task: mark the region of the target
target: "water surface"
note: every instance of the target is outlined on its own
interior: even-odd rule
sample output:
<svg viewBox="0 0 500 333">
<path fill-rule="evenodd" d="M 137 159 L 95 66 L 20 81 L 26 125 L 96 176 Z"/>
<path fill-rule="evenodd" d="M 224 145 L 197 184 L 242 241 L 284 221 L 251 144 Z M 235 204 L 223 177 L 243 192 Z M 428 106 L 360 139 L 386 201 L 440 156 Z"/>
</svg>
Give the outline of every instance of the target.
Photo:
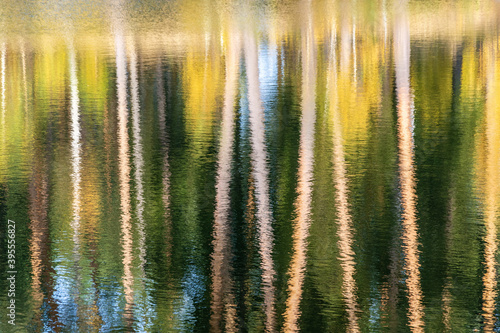
<svg viewBox="0 0 500 333">
<path fill-rule="evenodd" d="M 496 1 L 355 1 L 170 1 L 6 1 L 0 10 L 0 332 L 463 332 L 500 330 L 498 283 L 498 232 L 500 196 L 500 19 Z M 15 222 L 15 265 L 9 267 L 10 233 L 10 220 Z M 14 299 L 16 305 L 14 326 L 7 307 Z M 9 296 L 10 277 L 15 276 L 15 296 Z"/>
</svg>

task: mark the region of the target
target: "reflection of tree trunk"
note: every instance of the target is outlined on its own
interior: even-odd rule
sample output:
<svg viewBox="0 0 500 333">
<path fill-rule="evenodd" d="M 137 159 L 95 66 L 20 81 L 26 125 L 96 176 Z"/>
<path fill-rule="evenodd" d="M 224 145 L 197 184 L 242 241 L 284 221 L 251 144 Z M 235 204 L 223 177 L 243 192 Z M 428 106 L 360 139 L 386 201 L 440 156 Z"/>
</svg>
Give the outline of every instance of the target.
<svg viewBox="0 0 500 333">
<path fill-rule="evenodd" d="M 75 302 L 77 305 L 77 315 L 80 319 L 85 317 L 82 312 L 84 308 L 83 301 L 80 296 L 81 294 L 80 290 L 83 288 L 81 280 L 80 254 L 81 248 L 80 230 L 81 218 L 81 141 L 80 116 L 80 104 L 78 86 L 77 64 L 75 51 L 72 42 L 69 42 L 69 50 L 68 50 L 70 77 L 70 106 L 71 146 L 71 159 L 72 171 L 71 176 L 73 204 L 72 205 L 72 216 L 71 227 L 73 231 L 73 251 L 75 275 Z"/>
<path fill-rule="evenodd" d="M 397 14 L 394 30 L 394 50 L 396 77 L 396 84 L 398 103 L 398 137 L 400 189 L 402 216 L 402 238 L 404 258 L 404 269 L 407 275 L 406 283 L 409 305 L 408 314 L 410 328 L 415 332 L 423 332 L 424 323 L 423 318 L 422 292 L 420 281 L 419 247 L 416 204 L 417 200 L 415 176 L 413 127 L 412 100 L 410 89 L 410 38 L 408 17 L 405 9 L 401 9 Z"/>
<path fill-rule="evenodd" d="M 21 50 L 22 71 L 23 83 L 24 106 L 24 115 L 26 126 L 27 127 L 28 127 L 28 123 L 30 120 L 30 118 L 28 114 L 28 92 L 27 73 L 26 54 L 25 43 L 22 39 L 20 42 Z"/>
<path fill-rule="evenodd" d="M 222 327 L 223 313 L 225 313 L 225 332 L 237 332 L 236 313 L 236 308 L 233 291 L 233 281 L 231 275 L 230 263 L 232 258 L 231 239 L 231 229 L 229 216 L 230 210 L 230 187 L 234 132 L 234 108 L 237 86 L 240 45 L 239 36 L 232 34 L 226 57 L 226 80 L 223 113 L 222 118 L 222 130 L 218 158 L 216 186 L 216 206 L 214 216 L 214 238 L 213 243 L 214 251 L 212 255 L 212 277 L 213 281 L 212 292 L 212 315 L 210 322 L 212 332 L 220 332 Z"/>
<path fill-rule="evenodd" d="M 275 332 L 275 312 L 274 305 L 275 291 L 273 282 L 275 273 L 272 255 L 273 244 L 274 242 L 273 236 L 269 194 L 269 172 L 267 164 L 267 151 L 265 141 L 265 128 L 263 107 L 260 94 L 259 75 L 258 52 L 256 42 L 252 33 L 247 33 L 245 40 L 245 54 L 248 83 L 248 92 L 250 116 L 250 126 L 252 135 L 251 139 L 252 149 L 251 161 L 252 167 L 252 177 L 255 183 L 255 192 L 256 210 L 255 215 L 257 226 L 257 232 L 259 247 L 259 254 L 261 258 L 262 282 L 262 288 L 264 296 L 265 332 Z"/>
<path fill-rule="evenodd" d="M 338 230 L 337 233 L 339 240 L 338 244 L 339 248 L 341 265 L 343 272 L 343 277 L 342 292 L 347 309 L 348 319 L 347 332 L 358 332 L 359 328 L 357 316 L 358 306 L 356 292 L 356 283 L 354 276 L 356 271 L 354 258 L 353 243 L 352 218 L 348 201 L 348 183 L 346 166 L 344 154 L 342 127 L 340 113 L 337 103 L 338 98 L 337 93 L 336 52 L 334 43 L 332 43 L 332 58 L 330 61 L 331 66 L 329 80 L 331 83 L 331 94 L 330 103 L 331 113 L 333 117 L 333 124 L 334 156 L 333 160 L 334 172 L 334 181 L 336 193 L 335 201 L 336 205 Z"/>
<path fill-rule="evenodd" d="M 70 112 L 71 120 L 71 156 L 72 172 L 71 176 L 73 195 L 73 201 L 72 205 L 73 215 L 73 219 L 71 224 L 73 231 L 73 239 L 75 247 L 75 254 L 80 250 L 80 235 L 79 235 L 81 208 L 81 140 L 79 100 L 76 58 L 75 52 L 73 47 L 71 44 L 69 51 L 70 81 L 71 96 L 70 98 L 71 108 Z"/>
<path fill-rule="evenodd" d="M 308 25 L 303 35 L 302 48 L 302 100 L 301 104 L 302 112 L 302 118 L 299 155 L 298 186 L 297 190 L 298 196 L 295 203 L 296 215 L 293 226 L 293 253 L 288 274 L 290 275 L 288 286 L 289 295 L 286 304 L 284 331 L 289 332 L 299 332 L 298 321 L 301 314 L 300 307 L 306 262 L 307 250 L 307 240 L 309 233 L 311 206 L 313 163 L 314 159 L 313 151 L 314 145 L 315 105 L 316 65 L 314 38 L 310 10 L 308 6 Z"/>
<path fill-rule="evenodd" d="M 450 186 L 448 212 L 448 216 L 445 228 L 445 235 L 447 262 L 446 276 L 442 294 L 443 322 L 444 327 L 447 332 L 452 332 L 452 320 L 451 316 L 452 304 L 452 296 L 451 291 L 453 287 L 452 280 L 450 273 L 451 258 L 453 230 L 453 226 L 455 218 L 456 202 L 455 204 L 456 191 L 454 183 L 452 178 Z M 450 133 L 451 140 L 454 140 L 455 135 L 459 132 L 457 121 L 455 119 L 458 115 L 456 114 L 460 96 L 461 80 L 463 57 L 463 49 L 462 45 L 458 45 L 453 55 L 452 86 L 452 100 L 451 111 L 452 117 Z M 452 146 L 450 150 L 455 151 Z"/>
<path fill-rule="evenodd" d="M 34 303 L 32 307 L 34 311 L 32 320 L 36 331 L 43 331 L 44 327 L 52 332 L 60 332 L 63 327 L 59 315 L 58 303 L 54 298 L 54 280 L 55 272 L 50 261 L 51 255 L 51 242 L 48 216 L 49 206 L 50 175 L 49 162 L 51 160 L 52 146 L 42 144 L 42 136 L 35 141 L 33 132 L 29 132 L 27 142 L 34 147 L 30 150 L 33 157 L 32 174 L 30 178 L 28 187 L 29 193 L 29 213 L 31 235 L 29 243 L 31 269 L 32 273 L 31 291 Z M 23 43 L 22 49 L 23 73 L 23 79 L 25 83 L 25 113 L 28 107 L 27 76 L 26 54 Z M 35 131 L 34 126 L 30 129 L 27 125 L 28 130 Z M 35 125 L 34 120 L 30 119 L 31 123 Z M 45 318 L 45 313 L 50 320 Z M 26 112 L 25 117 L 29 118 Z"/>
<path fill-rule="evenodd" d="M 391 247 L 389 255 L 390 263 L 388 281 L 383 284 L 381 294 L 382 301 L 381 305 L 382 309 L 382 323 L 388 326 L 391 332 L 397 331 L 398 321 L 398 314 L 397 310 L 399 289 L 398 286 L 400 280 L 399 277 L 400 268 L 401 270 L 399 249 L 401 245 L 400 241 L 396 239 Z"/>
<path fill-rule="evenodd" d="M 486 128 L 485 132 L 487 149 L 486 153 L 485 184 L 485 210 L 484 215 L 486 231 L 484 238 L 485 247 L 484 252 L 485 271 L 483 277 L 483 293 L 482 297 L 483 301 L 482 307 L 485 332 L 493 332 L 496 322 L 497 275 L 496 264 L 497 266 L 496 257 L 498 248 L 496 223 L 497 219 L 499 178 L 498 173 L 499 158 L 500 156 L 498 143 L 500 139 L 497 125 L 499 120 L 498 109 L 498 99 L 496 59 L 496 43 L 491 43 L 486 50 L 490 52 L 486 56 L 487 61 L 486 100 Z"/>
<path fill-rule="evenodd" d="M 248 183 L 248 196 L 246 201 L 246 205 L 244 217 L 244 242 L 248 245 L 245 250 L 246 261 L 245 262 L 243 271 L 250 271 L 253 267 L 255 252 L 255 247 L 252 245 L 255 244 L 255 215 L 256 211 L 255 192 L 255 183 L 251 171 L 248 175 L 247 185 Z M 253 301 L 255 292 L 252 288 L 254 284 L 252 275 L 248 274 L 247 273 L 244 284 L 244 303 L 242 307 L 242 318 L 247 321 L 251 317 L 247 314 L 251 313 L 251 309 L 253 305 Z"/>
<path fill-rule="evenodd" d="M 119 162 L 119 176 L 121 205 L 121 225 L 122 247 L 124 271 L 123 282 L 126 305 L 124 314 L 129 326 L 132 324 L 133 316 L 132 310 L 133 304 L 133 276 L 131 271 L 133 258 L 132 249 L 133 245 L 132 234 L 130 196 L 130 176 L 128 134 L 127 85 L 126 60 L 124 36 L 122 30 L 117 30 L 115 36 L 117 79 L 118 117 L 118 136 L 119 152 L 118 156 Z"/>
<path fill-rule="evenodd" d="M 31 236 L 29 248 L 30 250 L 30 259 L 32 270 L 32 281 L 31 288 L 33 300 L 34 317 L 33 319 L 38 331 L 42 331 L 43 325 L 47 325 L 52 332 L 59 332 L 62 327 L 58 314 L 58 307 L 57 303 L 53 298 L 53 281 L 54 271 L 50 262 L 50 238 L 48 218 L 49 200 L 49 171 L 47 166 L 48 152 L 47 148 L 36 146 L 33 151 L 34 161 L 32 175 L 30 179 L 29 190 L 29 212 Z M 50 320 L 47 323 L 43 317 L 44 297 Z"/>
<path fill-rule="evenodd" d="M 389 273 L 387 277 L 387 282 L 384 282 L 381 289 L 382 305 L 381 303 L 382 313 L 382 325 L 389 327 L 389 331 L 393 332 L 397 330 L 398 322 L 398 313 L 397 309 L 399 289 L 401 264 L 401 256 L 399 250 L 401 246 L 399 235 L 399 227 L 397 224 L 390 230 L 394 236 L 389 251 Z M 392 110 L 392 74 L 390 63 L 390 45 L 386 40 L 388 31 L 387 22 L 384 21 L 384 65 L 386 70 L 384 74 L 384 82 L 382 91 L 383 101 L 377 119 L 377 124 L 376 128 L 378 137 L 382 138 L 387 135 L 387 131 L 391 130 L 387 127 L 392 125 L 393 121 Z M 386 21 L 385 7 L 384 3 L 384 16 Z"/>
<path fill-rule="evenodd" d="M 343 74 L 348 71 L 351 60 L 351 53 L 353 40 L 352 31 L 350 28 L 351 24 L 348 13 L 351 12 L 350 4 L 348 1 L 342 2 L 342 8 L 343 8 L 342 12 L 347 14 L 342 15 L 341 29 L 340 36 L 341 49 L 340 60 L 340 70 Z"/>
<path fill-rule="evenodd" d="M 166 128 L 166 100 L 161 62 L 160 59 L 157 64 L 156 73 L 156 84 L 158 107 L 158 116 L 160 137 L 160 141 L 162 149 L 163 162 L 162 179 L 162 199 L 164 211 L 165 241 L 165 247 L 166 262 L 167 270 L 171 265 L 172 237 L 172 225 L 170 207 L 170 176 L 171 178 L 169 160 L 169 143 L 168 134 Z"/>
<path fill-rule="evenodd" d="M 140 111 L 139 88 L 137 69 L 137 55 L 134 43 L 131 39 L 129 43 L 130 62 L 129 66 L 130 70 L 130 76 L 132 111 L 133 148 L 133 160 L 135 172 L 136 195 L 137 205 L 136 210 L 137 222 L 138 220 L 137 230 L 139 237 L 138 245 L 139 247 L 139 266 L 140 264 L 142 278 L 144 278 L 144 267 L 146 259 L 144 220 L 144 191 L 143 176 L 144 164 L 142 140 L 142 135 L 140 125 Z"/>
<path fill-rule="evenodd" d="M 451 290 L 453 286 L 452 283 L 452 279 L 449 275 L 450 273 L 448 267 L 442 294 L 443 324 L 446 332 L 452 332 L 451 325 L 451 311 L 452 307 L 451 303 L 452 301 Z M 452 231 L 455 212 L 455 206 L 454 187 L 452 184 L 450 192 L 450 197 L 448 217 L 445 229 L 445 234 L 446 250 L 448 254 L 451 250 L 451 240 L 453 233 Z M 448 266 L 451 264 L 448 262 Z"/>
</svg>

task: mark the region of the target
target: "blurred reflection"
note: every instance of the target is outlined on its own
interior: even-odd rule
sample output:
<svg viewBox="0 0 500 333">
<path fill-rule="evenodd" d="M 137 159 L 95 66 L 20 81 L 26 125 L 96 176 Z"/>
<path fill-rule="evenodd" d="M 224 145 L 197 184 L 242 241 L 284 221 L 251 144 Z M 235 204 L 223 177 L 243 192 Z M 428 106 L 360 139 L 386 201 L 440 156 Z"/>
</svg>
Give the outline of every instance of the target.
<svg viewBox="0 0 500 333">
<path fill-rule="evenodd" d="M 81 241 L 80 229 L 81 219 L 81 183 L 82 179 L 81 172 L 81 140 L 80 117 L 80 105 L 78 85 L 77 68 L 76 56 L 74 46 L 72 42 L 68 42 L 69 69 L 70 87 L 70 100 L 71 152 L 71 162 L 72 202 L 72 217 L 71 226 L 73 233 L 72 237 L 73 243 L 74 276 L 75 280 L 74 290 L 75 300 L 77 307 L 77 317 L 83 319 L 82 313 L 83 307 L 80 291 L 82 287 L 81 274 L 81 265 L 80 261 Z"/>
<path fill-rule="evenodd" d="M 72 174 L 71 174 L 73 193 L 73 201 L 72 205 L 73 213 L 73 219 L 71 224 L 73 231 L 74 253 L 77 257 L 80 246 L 80 216 L 81 204 L 80 200 L 81 184 L 81 141 L 80 119 L 78 83 L 76 63 L 76 57 L 74 47 L 71 43 L 69 46 L 69 59 L 70 81 L 70 99 L 71 107 L 70 111 L 71 121 L 71 152 Z"/>
<path fill-rule="evenodd" d="M 408 294 L 409 307 L 408 312 L 409 324 L 413 332 L 423 332 L 424 327 L 421 283 L 420 278 L 419 247 L 416 203 L 417 205 L 417 200 L 415 176 L 413 126 L 413 105 L 410 87 L 410 43 L 409 20 L 405 4 L 400 4 L 396 11 L 397 15 L 394 25 L 394 53 L 396 77 L 396 85 L 398 117 L 398 134 L 399 166 L 402 218 L 402 237 L 404 256 L 404 268 L 406 272 L 406 286 Z"/>
<path fill-rule="evenodd" d="M 136 306 L 136 318 L 140 318 L 140 327 L 144 329 L 145 325 L 151 320 L 147 316 L 151 308 L 146 302 L 148 295 L 147 290 L 145 290 L 146 276 L 145 272 L 146 258 L 146 239 L 144 215 L 144 208 L 145 204 L 144 193 L 144 163 L 141 124 L 141 110 L 139 92 L 138 59 L 135 43 L 132 36 L 127 39 L 127 44 L 129 56 L 130 87 L 131 95 L 132 126 L 133 144 L 132 148 L 133 160 L 133 165 L 135 176 L 135 187 L 136 203 L 135 214 L 137 221 L 136 228 L 138 236 L 138 240 L 137 244 L 139 252 L 138 257 L 139 274 L 138 279 L 139 284 L 134 285 L 134 290 L 137 297 L 136 305 L 140 300 L 141 304 Z"/>
<path fill-rule="evenodd" d="M 23 87 L 24 103 L 24 115 L 26 123 L 28 123 L 30 118 L 28 115 L 28 86 L 27 77 L 26 50 L 26 45 L 25 41 L 21 39 L 19 43 L 20 43 L 21 54 L 22 68 Z"/>
<path fill-rule="evenodd" d="M 338 235 L 339 239 L 338 244 L 340 255 L 341 266 L 343 271 L 342 286 L 342 293 L 347 307 L 348 319 L 347 332 L 359 332 L 359 327 L 357 317 L 358 308 L 356 292 L 356 282 L 354 277 L 356 272 L 355 263 L 355 254 L 353 250 L 353 243 L 352 218 L 349 205 L 348 196 L 349 192 L 345 156 L 344 157 L 343 132 L 340 113 L 338 105 L 337 82 L 336 36 L 332 35 L 330 69 L 329 80 L 331 85 L 330 89 L 332 93 L 330 100 L 330 104 L 333 126 L 333 158 L 335 193 L 335 206 L 337 213 Z M 351 45 L 342 43 L 342 47 L 351 47 Z"/>
<path fill-rule="evenodd" d="M 312 182 L 314 158 L 314 139 L 316 114 L 315 105 L 316 73 L 316 55 L 310 7 L 307 7 L 305 26 L 303 28 L 303 35 L 301 47 L 302 63 L 302 95 L 301 104 L 302 114 L 300 134 L 299 161 L 297 196 L 295 204 L 296 218 L 293 222 L 293 253 L 288 273 L 290 277 L 288 283 L 288 296 L 286 304 L 284 332 L 299 332 L 298 320 L 301 314 L 300 305 L 303 292 L 304 274 L 307 258 L 307 239 L 309 235 L 309 228 L 311 221 L 311 210 Z"/>
<path fill-rule="evenodd" d="M 255 191 L 256 210 L 255 215 L 256 220 L 259 246 L 259 253 L 261 258 L 262 280 L 262 288 L 264 296 L 265 332 L 275 332 L 275 312 L 274 305 L 275 291 L 273 282 L 275 273 L 272 255 L 273 247 L 273 240 L 272 219 L 270 207 L 269 188 L 269 174 L 267 162 L 268 158 L 265 140 L 265 130 L 264 115 L 260 91 L 258 53 L 256 42 L 252 32 L 247 31 L 245 35 L 245 49 L 246 71 L 248 79 L 248 97 L 249 103 L 252 152 L 251 157 L 252 173 L 252 177 L 254 181 Z"/>
<path fill-rule="evenodd" d="M 160 141 L 162 148 L 162 154 L 163 158 L 162 165 L 162 200 L 164 212 L 163 218 L 164 218 L 166 251 L 165 255 L 167 260 L 166 264 L 169 268 L 171 264 L 172 236 L 172 226 L 170 206 L 170 180 L 171 176 L 170 172 L 169 155 L 169 145 L 168 134 L 166 128 L 166 101 L 163 76 L 161 62 L 158 60 L 156 67 L 156 88 L 157 92 L 158 114 Z"/>
<path fill-rule="evenodd" d="M 115 33 L 116 67 L 116 79 L 118 106 L 118 131 L 117 135 L 118 139 L 119 178 L 120 190 L 121 224 L 122 247 L 123 263 L 123 284 L 126 304 L 124 315 L 131 325 L 132 318 L 133 296 L 133 279 L 132 270 L 133 256 L 132 251 L 133 247 L 130 198 L 130 177 L 129 152 L 128 119 L 127 96 L 127 80 L 125 44 L 123 32 L 117 29 Z"/>
<path fill-rule="evenodd" d="M 29 214 L 31 235 L 29 249 L 30 253 L 31 275 L 31 292 L 34 303 L 33 308 L 32 320 L 34 326 L 37 331 L 41 331 L 44 324 L 50 329 L 56 331 L 61 327 L 58 312 L 58 305 L 53 298 L 53 287 L 54 283 L 53 278 L 54 271 L 50 257 L 51 238 L 50 236 L 48 215 L 49 205 L 49 184 L 50 180 L 49 176 L 48 159 L 48 147 L 43 145 L 38 141 L 33 149 L 33 161 L 32 174 L 30 178 L 29 189 Z M 43 321 L 43 308 L 45 307 L 51 320 L 45 323 Z"/>
<path fill-rule="evenodd" d="M 130 81 L 131 95 L 132 117 L 133 143 L 133 160 L 135 173 L 136 195 L 137 204 L 136 211 L 138 226 L 137 228 L 139 237 L 138 247 L 139 245 L 139 254 L 141 274 L 144 279 L 145 251 L 144 210 L 144 194 L 143 173 L 144 165 L 142 139 L 141 125 L 140 120 L 139 87 L 139 83 L 137 69 L 137 55 L 134 42 L 131 37 L 128 41 L 130 64 Z"/>
<path fill-rule="evenodd" d="M 0 10 L 2 29 L 0 50 L 0 219 L 17 219 L 19 331 L 185 331 L 189 332 L 284 331 L 289 332 L 386 331 L 497 330 L 498 268 L 499 125 L 498 6 L 487 0 L 431 3 L 427 0 L 410 2 L 366 1 L 332 3 L 318 0 L 254 2 L 95 0 L 69 7 L 59 1 L 15 4 L 10 0 Z M 0 333 L 12 329 L 0 320 Z M 4 318 L 7 296 L 0 299 Z M 5 262 L 6 239 L 0 241 Z M 7 289 L 6 279 L 0 279 L 0 287 Z"/>
<path fill-rule="evenodd" d="M 453 287 L 452 279 L 449 275 L 449 269 L 447 269 L 446 279 L 444 285 L 442 294 L 443 312 L 443 322 L 446 332 L 452 332 L 451 319 L 451 308 L 452 298 L 451 291 Z M 445 232 L 446 242 L 446 247 L 450 252 L 451 246 L 451 242 L 453 225 L 455 217 L 455 208 L 454 185 L 451 186 L 450 195 L 449 210 L 447 220 Z"/>
<path fill-rule="evenodd" d="M 484 323 L 484 332 L 493 332 L 497 323 L 496 302 L 498 293 L 497 286 L 497 255 L 498 249 L 497 230 L 498 202 L 500 175 L 498 168 L 500 160 L 499 110 L 498 104 L 499 100 L 499 91 L 498 87 L 499 71 L 497 64 L 499 54 L 497 40 L 489 41 L 485 46 L 486 78 L 486 90 L 485 121 L 486 119 L 485 140 L 486 150 L 484 176 L 485 185 L 484 194 L 484 220 L 486 231 L 484 238 L 485 249 L 484 250 L 484 259 L 485 271 L 482 279 L 484 287 L 482 295 L 482 308 Z"/>
<path fill-rule="evenodd" d="M 234 133 L 234 107 L 237 89 L 240 48 L 240 38 L 237 32 L 233 31 L 227 45 L 226 62 L 226 78 L 224 94 L 224 103 L 222 113 L 221 135 L 218 156 L 216 182 L 216 203 L 214 215 L 214 232 L 212 262 L 212 299 L 211 308 L 212 314 L 210 322 L 212 332 L 221 332 L 223 316 L 224 314 L 225 327 L 224 332 L 237 332 L 236 306 L 233 289 L 234 285 L 230 265 L 232 261 L 232 255 L 230 215 L 230 188 Z"/>
<path fill-rule="evenodd" d="M 342 15 L 342 19 L 340 28 L 341 30 L 341 43 L 340 47 L 341 51 L 340 62 L 340 68 L 341 72 L 345 72 L 349 69 L 352 57 L 353 45 L 354 45 L 353 26 L 351 21 L 352 17 L 346 13 L 352 13 L 351 2 L 346 1 L 341 4 L 343 14 L 344 12 L 347 15 Z"/>
<path fill-rule="evenodd" d="M 6 42 L 2 42 L 0 49 L 0 71 L 1 79 L 0 77 L 1 91 L 1 100 L 0 104 L 1 110 L 1 121 L 2 131 L 5 131 L 5 124 L 6 102 L 6 47 Z M 6 134 L 2 133 L 2 137 L 3 141 L 2 147 L 5 147 L 5 135 Z"/>
</svg>

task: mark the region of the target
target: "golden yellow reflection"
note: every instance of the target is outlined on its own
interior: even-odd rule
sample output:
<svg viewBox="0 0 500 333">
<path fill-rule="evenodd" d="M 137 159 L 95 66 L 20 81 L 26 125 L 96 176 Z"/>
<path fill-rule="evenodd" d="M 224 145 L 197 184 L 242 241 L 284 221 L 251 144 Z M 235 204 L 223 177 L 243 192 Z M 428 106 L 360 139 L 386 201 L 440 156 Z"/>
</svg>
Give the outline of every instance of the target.
<svg viewBox="0 0 500 333">
<path fill-rule="evenodd" d="M 301 106 L 302 112 L 299 157 L 298 184 L 297 192 L 298 196 L 295 203 L 296 215 L 293 225 L 293 253 L 288 273 L 290 277 L 288 283 L 288 297 L 286 302 L 284 332 L 299 332 L 298 320 L 301 314 L 300 305 L 306 264 L 307 250 L 307 239 L 309 235 L 309 228 L 311 221 L 311 210 L 312 180 L 314 157 L 313 153 L 314 141 L 314 128 L 316 116 L 315 111 L 316 65 L 316 57 L 314 36 L 310 11 L 307 11 L 306 22 L 303 32 L 302 48 L 302 97 Z"/>
<path fill-rule="evenodd" d="M 217 107 L 217 102 L 221 95 L 223 80 L 224 70 L 221 53 L 220 36 L 217 36 L 210 31 L 206 31 L 196 42 L 189 45 L 182 71 L 183 75 L 183 85 L 185 104 L 186 130 L 190 138 L 192 146 L 192 158 L 203 156 L 208 149 L 207 145 L 213 135 L 214 121 Z"/>
<path fill-rule="evenodd" d="M 394 56 L 395 60 L 398 125 L 398 139 L 399 169 L 402 215 L 402 238 L 404 257 L 404 268 L 406 272 L 406 284 L 409 306 L 408 312 L 409 324 L 413 332 L 424 332 L 424 308 L 422 302 L 422 294 L 420 278 L 419 247 L 416 204 L 417 200 L 415 174 L 414 151 L 412 98 L 410 88 L 410 37 L 408 16 L 404 7 L 398 9 L 394 27 Z"/>
<path fill-rule="evenodd" d="M 499 113 L 499 85 L 498 81 L 500 76 L 497 61 L 499 55 L 497 41 L 489 41 L 485 48 L 486 74 L 486 89 L 485 124 L 486 150 L 484 174 L 485 187 L 484 194 L 484 216 L 486 231 L 484 238 L 485 249 L 484 250 L 484 259 L 485 271 L 482 279 L 483 281 L 482 308 L 484 323 L 484 331 L 489 333 L 493 331 L 497 322 L 496 311 L 496 301 L 498 293 L 497 287 L 498 283 L 497 272 L 497 262 L 496 258 L 498 250 L 497 227 L 498 202 L 500 174 L 498 168 L 500 160 L 500 147 L 499 122 L 500 118 Z"/>
<path fill-rule="evenodd" d="M 212 332 L 220 332 L 224 313 L 225 315 L 225 332 L 237 332 L 236 306 L 233 291 L 233 283 L 230 266 L 232 252 L 231 239 L 231 230 L 229 214 L 231 202 L 230 197 L 230 188 L 232 159 L 234 135 L 234 115 L 235 101 L 237 89 L 240 48 L 240 37 L 236 31 L 231 34 L 227 47 L 226 62 L 226 77 L 220 141 L 216 181 L 216 205 L 214 215 L 214 236 L 213 243 L 214 251 L 212 255 L 212 302 L 211 306 L 212 314 L 210 322 Z"/>
</svg>

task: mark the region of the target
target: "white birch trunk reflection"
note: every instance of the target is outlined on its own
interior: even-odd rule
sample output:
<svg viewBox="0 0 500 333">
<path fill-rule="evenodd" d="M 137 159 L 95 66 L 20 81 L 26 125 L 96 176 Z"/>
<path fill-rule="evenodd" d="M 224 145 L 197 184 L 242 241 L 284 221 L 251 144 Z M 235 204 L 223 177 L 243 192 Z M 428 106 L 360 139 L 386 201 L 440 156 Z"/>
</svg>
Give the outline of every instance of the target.
<svg viewBox="0 0 500 333">
<path fill-rule="evenodd" d="M 331 56 L 328 80 L 329 84 L 330 98 L 330 113 L 332 117 L 333 125 L 333 159 L 335 194 L 335 203 L 337 215 L 338 235 L 339 239 L 338 243 L 342 270 L 342 292 L 347 309 L 348 321 L 347 332 L 358 332 L 359 328 L 357 315 L 358 307 L 356 292 L 356 283 L 354 276 L 356 271 L 354 258 L 352 220 L 348 199 L 349 190 L 343 142 L 343 131 L 338 103 L 337 69 L 336 42 L 336 36 L 333 34 L 331 46 Z"/>
<path fill-rule="evenodd" d="M 216 183 L 216 205 L 214 215 L 214 232 L 212 262 L 212 297 L 211 306 L 212 314 L 210 322 L 212 332 L 220 332 L 222 320 L 224 315 L 226 332 L 237 332 L 235 297 L 233 293 L 234 285 L 231 275 L 230 262 L 232 261 L 231 228 L 229 215 L 231 203 L 230 198 L 230 189 L 232 158 L 234 139 L 234 107 L 237 90 L 237 85 L 240 49 L 240 38 L 237 33 L 233 32 L 227 46 L 226 63 L 226 78 L 221 129 L 221 136 L 218 157 Z"/>
<path fill-rule="evenodd" d="M 82 175 L 81 158 L 81 140 L 80 115 L 80 106 L 77 71 L 77 63 L 75 51 L 72 41 L 69 41 L 68 49 L 70 88 L 70 115 L 71 137 L 71 163 L 72 169 L 71 173 L 72 193 L 72 217 L 71 226 L 73 233 L 73 250 L 75 282 L 75 303 L 78 307 L 77 316 L 82 317 L 81 311 L 83 306 L 81 296 L 82 280 L 81 282 L 80 252 L 81 242 L 80 238 L 81 210 L 81 179 Z"/>
<path fill-rule="evenodd" d="M 132 320 L 133 294 L 133 277 L 132 270 L 133 255 L 132 250 L 133 246 L 131 216 L 130 191 L 130 179 L 128 121 L 127 96 L 127 81 L 125 44 L 123 32 L 120 28 L 116 27 L 115 36 L 116 64 L 118 109 L 118 148 L 119 172 L 121 219 L 121 227 L 123 266 L 123 282 L 125 298 L 125 319 Z"/>
<path fill-rule="evenodd" d="M 137 71 L 137 55 L 134 42 L 131 38 L 128 43 L 130 63 L 129 62 L 130 76 L 132 116 L 133 146 L 133 161 L 135 172 L 136 196 L 137 203 L 136 212 L 138 221 L 137 230 L 139 237 L 138 243 L 139 249 L 139 263 L 141 271 L 141 276 L 144 277 L 145 254 L 144 207 L 144 185 L 143 180 L 144 164 L 142 138 L 140 119 L 139 83 Z"/>
<path fill-rule="evenodd" d="M 498 201 L 499 183 L 500 179 L 498 171 L 499 159 L 500 156 L 498 142 L 499 142 L 498 127 L 499 118 L 498 113 L 498 98 L 496 58 L 497 52 L 495 52 L 497 48 L 496 42 L 492 42 L 487 45 L 486 50 L 487 67 L 486 76 L 486 131 L 485 129 L 487 147 L 486 154 L 485 184 L 484 205 L 484 220 L 486 231 L 484 238 L 485 249 L 484 250 L 484 257 L 485 271 L 483 277 L 482 311 L 485 332 L 493 332 L 497 323 L 496 302 L 498 293 L 497 288 L 497 262 L 496 258 L 498 250 L 497 229 Z"/>
<path fill-rule="evenodd" d="M 76 58 L 75 51 L 71 42 L 68 50 L 69 56 L 70 78 L 70 104 L 71 148 L 71 159 L 72 171 L 71 175 L 73 199 L 72 206 L 73 218 L 71 224 L 73 231 L 74 252 L 76 256 L 80 246 L 79 232 L 80 224 L 81 198 L 81 138 L 79 101 L 78 84 Z"/>
<path fill-rule="evenodd" d="M 265 140 L 265 130 L 264 111 L 261 98 L 259 79 L 259 69 L 257 43 L 254 36 L 251 32 L 247 32 L 245 36 L 245 49 L 246 71 L 248 79 L 248 97 L 249 103 L 252 153 L 251 156 L 252 176 L 255 186 L 255 196 L 256 206 L 255 219 L 257 224 L 257 228 L 259 247 L 259 254 L 261 258 L 262 282 L 262 287 L 264 298 L 265 328 L 266 332 L 273 332 L 275 329 L 275 311 L 274 307 L 275 297 L 274 279 L 275 273 L 272 255 L 274 240 L 272 226 L 272 218 L 270 206 L 269 189 L 269 172 L 267 162 L 268 155 Z"/>
<path fill-rule="evenodd" d="M 394 30 L 394 57 L 395 61 L 398 123 L 398 142 L 399 166 L 402 224 L 402 237 L 404 260 L 404 269 L 406 273 L 406 285 L 408 296 L 409 307 L 408 311 L 409 325 L 413 332 L 424 332 L 424 310 L 422 302 L 422 294 L 420 278 L 419 245 L 416 204 L 417 200 L 415 174 L 412 98 L 410 88 L 410 41 L 409 20 L 406 9 L 403 4 L 396 14 Z"/>
<path fill-rule="evenodd" d="M 290 277 L 288 283 L 288 296 L 286 304 L 284 332 L 299 332 L 298 320 L 301 314 L 300 306 L 303 290 L 304 275 L 307 259 L 307 241 L 309 234 L 311 208 L 312 182 L 314 158 L 313 150 L 314 146 L 315 118 L 316 59 L 316 55 L 310 8 L 308 5 L 306 25 L 304 29 L 302 44 L 302 99 L 301 104 L 302 112 L 299 157 L 298 184 L 297 192 L 298 196 L 295 203 L 296 218 L 293 222 L 293 253 L 288 273 Z"/>
</svg>

